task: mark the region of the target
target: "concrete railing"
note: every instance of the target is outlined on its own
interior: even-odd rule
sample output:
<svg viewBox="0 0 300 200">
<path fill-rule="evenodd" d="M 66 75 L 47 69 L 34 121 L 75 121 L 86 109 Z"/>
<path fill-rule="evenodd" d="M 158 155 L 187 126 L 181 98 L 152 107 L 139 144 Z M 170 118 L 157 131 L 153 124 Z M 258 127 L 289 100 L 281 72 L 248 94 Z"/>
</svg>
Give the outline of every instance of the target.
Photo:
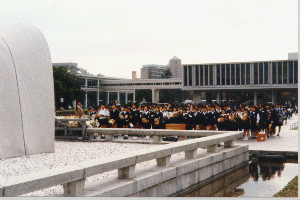
<svg viewBox="0 0 300 200">
<path fill-rule="evenodd" d="M 95 133 L 105 135 L 105 141 L 113 141 L 114 137 L 114 135 L 120 135 L 118 134 L 125 135 L 130 135 L 142 136 L 144 135 L 153 136 L 153 142 L 158 142 L 162 141 L 162 136 L 166 135 L 169 136 L 173 135 L 180 136 L 194 136 L 203 137 L 221 134 L 228 133 L 228 131 L 217 131 L 211 130 L 213 131 L 201 130 L 176 130 L 156 129 L 141 129 L 121 128 L 88 128 L 87 127 L 86 132 L 89 136 L 89 138 L 93 138 L 90 136 Z"/>
<path fill-rule="evenodd" d="M 216 152 L 217 146 L 220 143 L 224 142 L 224 148 L 233 147 L 233 140 L 240 138 L 243 132 L 228 132 L 228 133 L 182 141 L 161 146 L 157 146 L 136 152 L 130 152 L 125 154 L 87 161 L 80 163 L 33 173 L 0 180 L 0 196 L 10 197 L 17 196 L 54 186 L 59 185 L 63 185 L 64 191 L 64 196 L 79 196 L 83 194 L 85 182 L 85 178 L 113 170 L 118 169 L 118 179 L 129 179 L 135 177 L 135 165 L 142 162 L 156 159 L 158 166 L 165 167 L 170 166 L 170 159 L 172 155 L 181 152 L 185 152 L 185 159 L 191 159 L 195 158 L 197 152 L 197 148 L 206 148 L 208 153 L 212 153 Z"/>
</svg>

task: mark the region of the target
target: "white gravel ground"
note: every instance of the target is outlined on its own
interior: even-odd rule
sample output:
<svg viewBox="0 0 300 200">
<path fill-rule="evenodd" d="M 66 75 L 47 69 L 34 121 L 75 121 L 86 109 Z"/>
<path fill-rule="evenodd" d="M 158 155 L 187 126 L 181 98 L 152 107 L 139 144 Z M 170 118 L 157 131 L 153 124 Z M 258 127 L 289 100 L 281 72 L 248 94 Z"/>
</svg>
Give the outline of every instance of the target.
<svg viewBox="0 0 300 200">
<path fill-rule="evenodd" d="M 0 160 L 0 178 L 9 178 L 9 177 L 21 175 L 44 170 L 82 162 L 118 154 L 140 150 L 138 149 L 150 148 L 156 145 L 152 144 L 122 143 L 102 142 L 77 142 L 55 141 L 55 153 L 47 153 L 36 155 Z M 60 184 L 59 186 L 55 186 L 23 195 L 21 196 L 48 196 L 63 191 L 63 188 Z M 118 170 L 114 170 L 109 172 L 86 178 L 86 184 L 102 179 L 111 175 L 116 175 Z M 154 159 L 150 161 L 144 162 L 136 165 L 136 169 L 140 169 L 144 166 L 146 166 L 151 163 L 156 162 Z M 172 156 L 181 157 L 184 153 L 180 153 Z"/>
</svg>

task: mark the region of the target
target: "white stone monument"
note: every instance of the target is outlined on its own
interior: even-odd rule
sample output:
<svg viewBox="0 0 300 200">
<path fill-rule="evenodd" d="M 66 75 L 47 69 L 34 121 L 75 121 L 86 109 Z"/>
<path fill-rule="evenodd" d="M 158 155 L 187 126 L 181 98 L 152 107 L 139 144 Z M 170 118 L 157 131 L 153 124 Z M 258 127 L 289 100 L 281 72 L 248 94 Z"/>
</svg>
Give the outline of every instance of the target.
<svg viewBox="0 0 300 200">
<path fill-rule="evenodd" d="M 54 152 L 55 123 L 54 90 L 52 63 L 48 45 L 44 36 L 39 30 L 32 26 L 24 24 L 17 24 L 0 29 L 0 127 L 0 159 L 43 153 L 49 153 Z"/>
</svg>

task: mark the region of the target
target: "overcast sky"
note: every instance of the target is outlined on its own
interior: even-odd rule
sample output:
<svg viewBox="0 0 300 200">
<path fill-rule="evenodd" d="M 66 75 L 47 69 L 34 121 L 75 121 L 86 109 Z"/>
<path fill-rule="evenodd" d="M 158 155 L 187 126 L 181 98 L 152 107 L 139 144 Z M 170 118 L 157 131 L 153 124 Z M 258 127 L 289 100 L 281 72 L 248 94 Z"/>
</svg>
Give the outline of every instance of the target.
<svg viewBox="0 0 300 200">
<path fill-rule="evenodd" d="M 16 23 L 26 23 L 36 26 L 45 36 L 49 45 L 52 58 L 52 62 L 75 62 L 80 67 L 86 69 L 93 74 L 101 73 L 106 76 L 131 78 L 131 71 L 136 71 L 140 78 L 140 68 L 145 64 L 154 64 L 167 65 L 172 56 L 177 56 L 182 60 L 182 64 L 191 64 L 202 63 L 271 60 L 287 59 L 289 52 L 298 52 L 298 0 L 292 0 L 163 0 L 42 0 L 0 0 L 0 25 L 4 26 Z"/>
</svg>

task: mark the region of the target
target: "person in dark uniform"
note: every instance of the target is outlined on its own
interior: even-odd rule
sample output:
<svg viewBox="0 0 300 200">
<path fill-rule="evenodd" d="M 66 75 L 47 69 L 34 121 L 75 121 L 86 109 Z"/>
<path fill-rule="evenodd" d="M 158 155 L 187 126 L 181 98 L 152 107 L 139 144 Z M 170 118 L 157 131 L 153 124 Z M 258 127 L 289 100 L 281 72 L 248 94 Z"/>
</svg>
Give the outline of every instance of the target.
<svg viewBox="0 0 300 200">
<path fill-rule="evenodd" d="M 124 127 L 125 123 L 125 117 L 124 119 L 125 112 L 126 112 L 124 107 L 121 107 L 121 111 L 119 113 L 119 124 L 120 122 L 119 127 L 121 127 L 126 128 Z"/>
<path fill-rule="evenodd" d="M 265 131 L 266 135 L 267 134 L 267 130 L 268 114 L 266 108 L 267 107 L 262 107 L 259 112 L 260 118 L 259 122 L 259 126 L 260 130 L 258 131 Z"/>
<path fill-rule="evenodd" d="M 244 109 L 242 117 L 242 129 L 244 129 L 244 140 L 248 140 L 249 135 L 250 123 L 250 118 L 248 114 L 247 110 Z"/>
<path fill-rule="evenodd" d="M 208 124 L 208 114 L 207 109 L 205 106 L 203 109 L 203 121 L 202 119 L 203 123 L 202 121 L 204 129 L 204 130 L 208 130 L 209 129 Z"/>
<path fill-rule="evenodd" d="M 155 112 L 153 117 L 152 126 L 153 129 L 161 129 L 162 125 L 161 127 L 163 120 L 163 115 L 159 110 L 159 108 L 155 108 Z"/>
<path fill-rule="evenodd" d="M 182 115 L 183 119 L 182 123 L 185 124 L 186 124 L 186 128 L 187 130 L 191 130 L 192 128 L 192 119 L 188 113 L 187 112 L 186 108 L 183 108 Z"/>
<path fill-rule="evenodd" d="M 274 109 L 273 105 L 270 105 L 270 118 L 271 126 L 270 135 L 274 135 L 276 132 L 276 128 L 278 120 L 278 113 L 276 109 Z"/>
<path fill-rule="evenodd" d="M 117 106 L 113 105 L 111 106 L 110 115 L 110 121 L 113 123 L 109 123 L 110 125 L 110 127 L 113 127 L 118 128 L 114 126 L 117 125 L 120 123 L 119 120 L 119 110 L 115 107 Z"/>
<path fill-rule="evenodd" d="M 213 127 L 215 123 L 214 120 L 214 116 L 212 112 L 211 111 L 211 107 L 209 107 L 207 108 L 206 117 L 206 126 L 207 128 L 205 129 L 209 130 L 213 130 Z"/>
<path fill-rule="evenodd" d="M 252 136 L 256 139 L 258 137 L 259 123 L 259 116 L 258 109 L 259 108 L 251 106 L 253 107 L 250 107 L 250 108 L 252 112 L 250 114 L 250 118 L 251 132 L 251 136 Z"/>
<path fill-rule="evenodd" d="M 140 113 L 138 109 L 137 110 L 135 104 L 132 105 L 131 116 L 131 121 L 134 126 L 139 125 L 140 119 Z"/>
<path fill-rule="evenodd" d="M 143 129 L 151 129 L 150 115 L 150 111 L 149 113 L 147 106 L 144 107 L 144 112 L 141 114 L 142 124 Z"/>
</svg>

